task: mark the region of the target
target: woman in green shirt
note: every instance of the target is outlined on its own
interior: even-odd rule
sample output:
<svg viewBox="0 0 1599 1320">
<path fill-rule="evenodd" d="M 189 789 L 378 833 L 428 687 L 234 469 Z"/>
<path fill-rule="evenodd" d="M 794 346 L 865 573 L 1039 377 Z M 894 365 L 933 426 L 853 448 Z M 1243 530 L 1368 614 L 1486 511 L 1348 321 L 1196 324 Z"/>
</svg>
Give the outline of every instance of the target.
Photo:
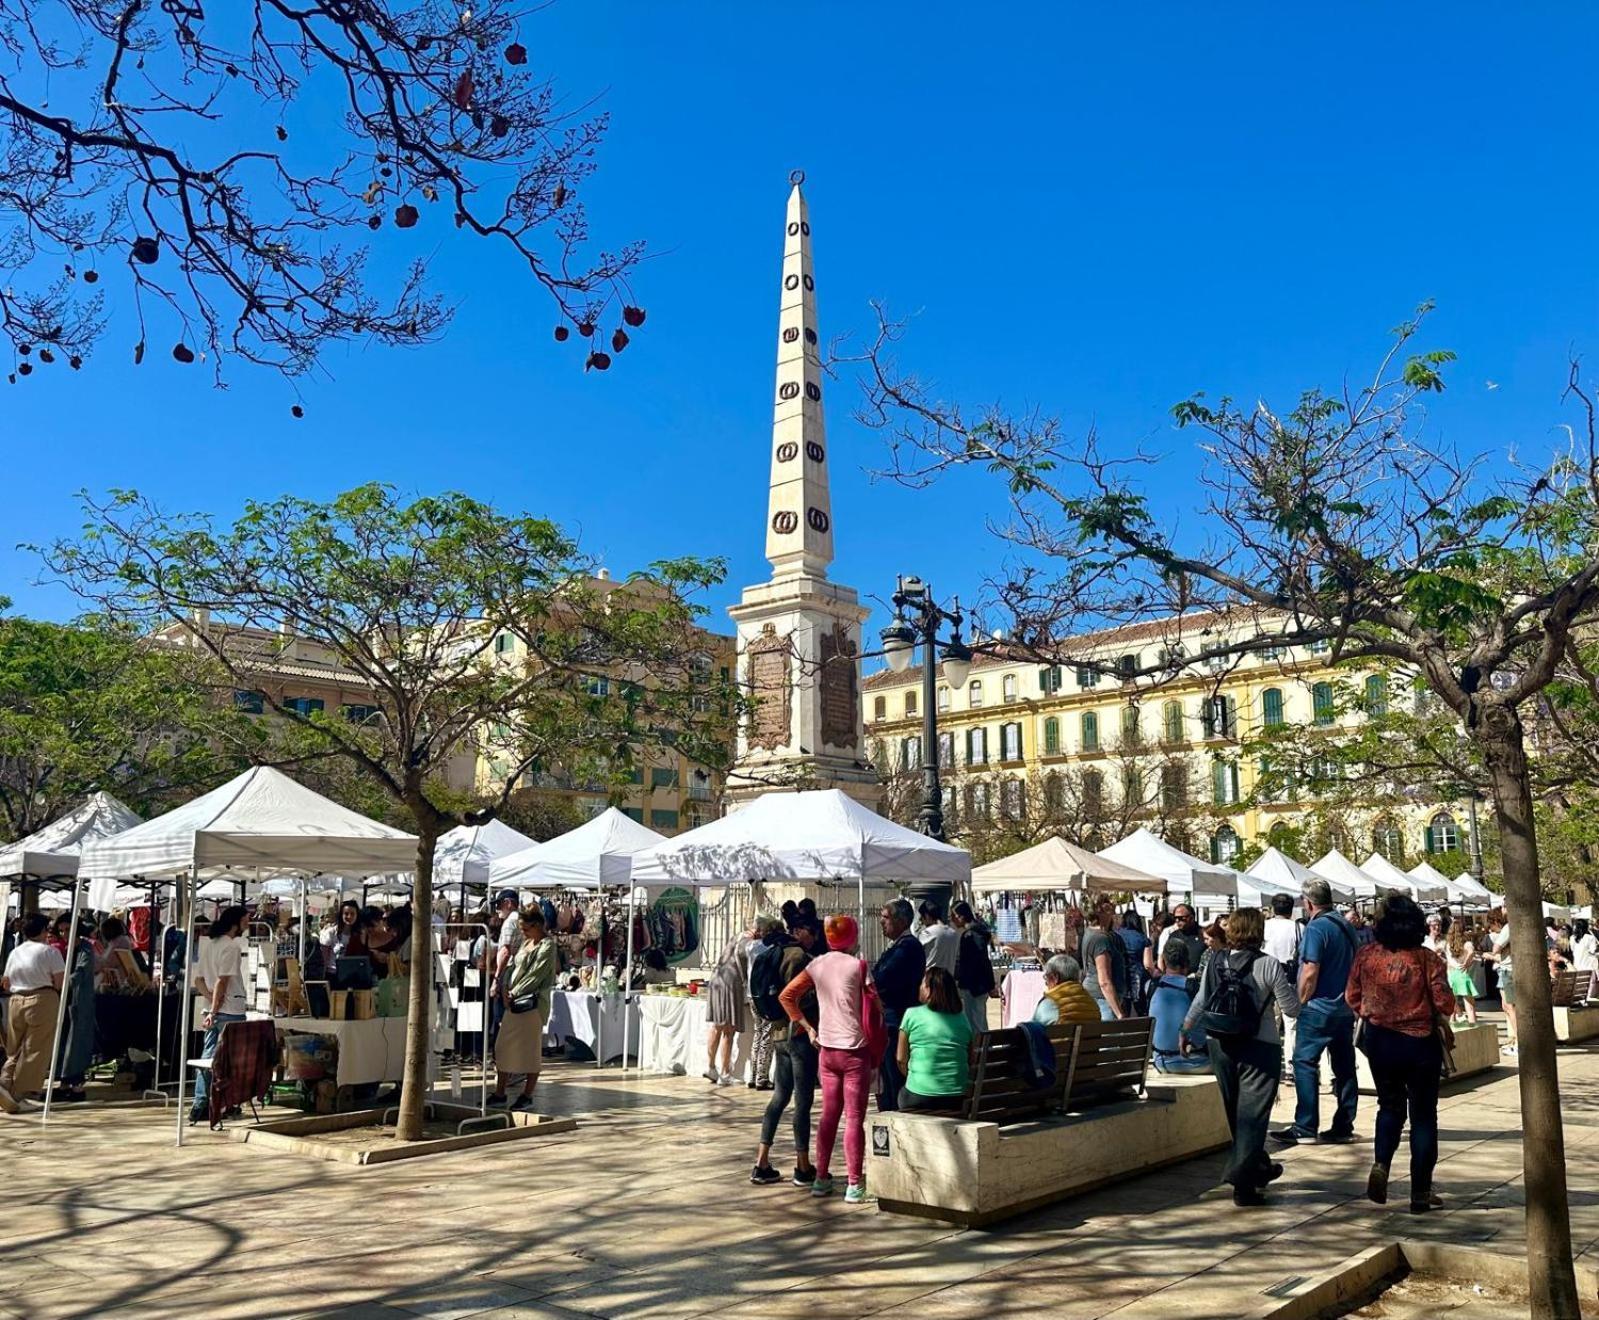
<svg viewBox="0 0 1599 1320">
<path fill-rule="evenodd" d="M 531 1097 L 542 1062 L 543 1024 L 548 1021 L 557 964 L 555 944 L 547 935 L 545 919 L 539 908 L 530 906 L 519 914 L 523 940 L 508 969 L 505 991 L 507 1009 L 493 1049 L 497 1084 L 489 1105 L 506 1106 L 508 1086 L 521 1092 L 509 1106 L 518 1111 L 532 1110 Z"/>
<path fill-rule="evenodd" d="M 937 1110 L 957 1108 L 968 1086 L 973 1052 L 973 1031 L 963 1010 L 961 996 L 953 975 L 937 965 L 927 968 L 920 987 L 920 1004 L 905 1011 L 898 1034 L 897 1063 L 906 1080 L 899 1099 L 901 1110 Z"/>
</svg>

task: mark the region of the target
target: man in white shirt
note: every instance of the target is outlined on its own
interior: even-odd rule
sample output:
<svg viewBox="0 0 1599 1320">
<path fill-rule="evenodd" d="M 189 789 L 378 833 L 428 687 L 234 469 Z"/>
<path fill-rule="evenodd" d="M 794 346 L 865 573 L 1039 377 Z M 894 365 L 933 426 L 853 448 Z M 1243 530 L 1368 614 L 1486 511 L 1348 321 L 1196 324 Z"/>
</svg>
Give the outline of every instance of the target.
<svg viewBox="0 0 1599 1320">
<path fill-rule="evenodd" d="M 926 951 L 926 967 L 939 966 L 954 976 L 959 955 L 960 943 L 960 933 L 944 923 L 942 914 L 937 904 L 932 899 L 924 899 L 918 908 L 921 924 L 919 938 Z"/>
<path fill-rule="evenodd" d="M 245 1021 L 248 1003 L 243 972 L 242 934 L 246 915 L 244 907 L 232 906 L 222 910 L 210 926 L 208 934 L 196 943 L 193 988 L 206 1004 L 201 1021 L 204 1037 L 201 1058 L 210 1060 L 216 1052 L 223 1027 L 229 1023 Z M 196 1072 L 194 1099 L 190 1114 L 191 1123 L 208 1119 L 209 1070 L 199 1068 Z"/>
<path fill-rule="evenodd" d="M 1293 896 L 1286 894 L 1275 894 L 1271 900 L 1272 916 L 1264 922 L 1264 952 L 1282 966 L 1291 983 L 1297 983 L 1297 971 L 1301 934 L 1300 926 L 1292 919 L 1294 904 Z"/>
<path fill-rule="evenodd" d="M 54 1046 L 59 997 L 65 974 L 65 962 L 60 952 L 45 942 L 50 919 L 36 912 L 24 921 L 21 940 L 8 956 L 0 984 L 10 995 L 6 1026 L 6 1061 L 0 1069 L 0 1110 L 13 1114 L 23 1107 L 17 1098 L 39 1090 L 48 1075 L 49 1060 Z"/>
</svg>

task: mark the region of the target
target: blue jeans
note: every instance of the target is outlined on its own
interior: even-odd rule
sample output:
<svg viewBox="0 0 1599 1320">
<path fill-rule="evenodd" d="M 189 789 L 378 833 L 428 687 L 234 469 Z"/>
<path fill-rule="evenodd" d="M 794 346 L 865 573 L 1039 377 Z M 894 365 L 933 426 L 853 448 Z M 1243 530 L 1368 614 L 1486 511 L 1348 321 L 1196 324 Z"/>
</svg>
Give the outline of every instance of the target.
<svg viewBox="0 0 1599 1320">
<path fill-rule="evenodd" d="M 246 1021 L 246 1015 L 240 1014 L 217 1013 L 213 1015 L 211 1025 L 205 1031 L 201 1059 L 211 1059 L 215 1055 L 223 1026 L 228 1023 Z M 194 1107 L 198 1108 L 205 1105 L 208 1097 L 210 1077 L 209 1069 L 196 1071 L 194 1091 Z"/>
<path fill-rule="evenodd" d="M 1319 1122 L 1318 1096 L 1320 1079 L 1319 1066 L 1323 1053 L 1327 1054 L 1332 1069 L 1335 1110 L 1329 1130 L 1341 1134 L 1353 1133 L 1358 1087 L 1353 1039 L 1354 1013 L 1345 1005 L 1329 1006 L 1322 1000 L 1304 1005 L 1297 1020 L 1293 1067 L 1297 1101 L 1294 1126 L 1301 1135 L 1316 1135 Z"/>
<path fill-rule="evenodd" d="M 899 1107 L 899 1096 L 905 1080 L 897 1065 L 897 1048 L 899 1036 L 899 1023 L 885 1023 L 887 1046 L 880 1068 L 880 1088 L 877 1098 L 878 1112 L 896 1111 Z"/>
</svg>

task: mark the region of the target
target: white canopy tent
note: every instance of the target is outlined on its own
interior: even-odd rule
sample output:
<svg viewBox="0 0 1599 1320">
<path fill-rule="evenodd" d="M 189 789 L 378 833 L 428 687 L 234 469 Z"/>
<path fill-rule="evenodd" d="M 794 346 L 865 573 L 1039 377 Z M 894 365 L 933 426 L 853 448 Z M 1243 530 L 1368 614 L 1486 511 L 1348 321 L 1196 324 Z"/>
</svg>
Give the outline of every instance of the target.
<svg viewBox="0 0 1599 1320">
<path fill-rule="evenodd" d="M 1298 887 L 1243 871 L 1227 868 L 1233 875 L 1236 887 L 1236 898 L 1239 906 L 1256 906 L 1264 908 L 1278 895 L 1286 895 L 1298 903 L 1301 895 Z"/>
<path fill-rule="evenodd" d="M 1271 882 L 1296 896 L 1302 895 L 1305 884 L 1318 879 L 1329 885 L 1336 900 L 1350 902 L 1354 896 L 1348 888 L 1335 882 L 1272 846 L 1268 848 L 1247 870 L 1247 874 L 1257 879 Z"/>
<path fill-rule="evenodd" d="M 1131 892 L 1167 893 L 1168 880 L 1095 853 L 1056 836 L 1023 851 L 974 869 L 971 874 L 971 889 L 977 893 L 1034 890 L 1070 890 L 1094 893 Z"/>
<path fill-rule="evenodd" d="M 80 876 L 93 883 L 128 876 L 177 879 L 187 885 L 184 992 L 180 1016 L 183 1041 L 188 1039 L 192 996 L 194 889 L 202 880 L 233 874 L 386 874 L 414 866 L 416 837 L 362 816 L 318 794 L 271 767 L 256 767 L 189 803 L 119 835 L 87 843 L 81 853 Z M 183 1102 L 186 1076 L 179 1072 L 177 1102 L 177 1142 L 183 1145 L 185 1117 Z"/>
<path fill-rule="evenodd" d="M 541 844 L 530 842 L 519 850 L 495 858 L 488 867 L 488 880 L 492 888 L 542 889 L 555 888 L 581 890 L 628 885 L 637 855 L 668 842 L 667 837 L 644 826 L 613 806 L 573 830 Z"/>
<path fill-rule="evenodd" d="M 1238 898 L 1237 872 L 1205 862 L 1174 847 L 1145 828 L 1140 828 L 1124 839 L 1100 851 L 1098 855 L 1109 860 L 1164 879 L 1170 892 L 1193 896 Z"/>
<path fill-rule="evenodd" d="M 492 819 L 481 824 L 457 826 L 440 837 L 434 851 L 433 885 L 438 888 L 490 884 L 490 868 L 495 861 L 538 845 L 532 838 L 496 819 Z"/>
<path fill-rule="evenodd" d="M 1310 865 L 1310 869 L 1351 895 L 1351 900 L 1369 900 L 1375 898 L 1380 887 L 1376 880 L 1351 861 L 1337 849 L 1333 848 Z"/>
<path fill-rule="evenodd" d="M 1456 881 L 1450 880 L 1428 862 L 1424 861 L 1409 870 L 1408 874 L 1419 882 L 1430 885 L 1443 887 L 1447 893 L 1449 902 L 1462 907 L 1486 907 L 1489 900 L 1483 896 L 1487 892 L 1478 884 L 1474 890 L 1465 886 Z"/>
<path fill-rule="evenodd" d="M 1385 889 L 1396 890 L 1422 902 L 1446 902 L 1448 898 L 1447 885 L 1423 881 L 1399 868 L 1385 857 L 1374 851 L 1361 865 L 1361 869 L 1375 880 Z"/>
<path fill-rule="evenodd" d="M 1490 908 L 1502 901 L 1502 896 L 1489 889 L 1476 877 L 1468 871 L 1462 873 L 1449 882 L 1459 890 Z"/>
<path fill-rule="evenodd" d="M 82 849 L 89 842 L 111 837 L 142 823 L 140 817 L 108 792 L 98 792 L 89 796 L 79 806 L 28 837 L 0 848 L 0 876 L 54 878 L 77 876 L 79 872 L 79 860 Z"/>
</svg>

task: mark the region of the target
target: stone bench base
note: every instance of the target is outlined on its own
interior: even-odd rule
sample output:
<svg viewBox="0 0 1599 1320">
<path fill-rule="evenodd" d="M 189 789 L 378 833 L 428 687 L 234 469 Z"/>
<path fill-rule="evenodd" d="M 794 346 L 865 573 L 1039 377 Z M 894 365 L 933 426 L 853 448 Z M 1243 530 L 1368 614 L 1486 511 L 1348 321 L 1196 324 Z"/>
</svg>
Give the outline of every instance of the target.
<svg viewBox="0 0 1599 1320">
<path fill-rule="evenodd" d="M 1476 1024 L 1454 1024 L 1455 1046 L 1452 1052 L 1456 1071 L 1444 1084 L 1448 1085 L 1463 1078 L 1489 1071 L 1501 1062 L 1499 1031 L 1496 1024 L 1480 1022 Z M 1376 1087 L 1366 1055 L 1356 1050 L 1358 1086 L 1362 1094 L 1376 1095 Z"/>
<path fill-rule="evenodd" d="M 867 1181 L 881 1209 L 933 1218 L 968 1227 L 986 1225 L 1063 1198 L 1226 1147 L 1231 1142 L 1222 1102 L 1213 1077 L 1165 1078 L 1148 1088 L 1148 1096 L 1066 1116 L 1009 1126 L 905 1113 L 870 1115 Z"/>
<path fill-rule="evenodd" d="M 1552 1009 L 1556 1038 L 1560 1043 L 1571 1044 L 1599 1036 L 1599 1003 L 1574 1007 L 1556 1007 Z"/>
</svg>

